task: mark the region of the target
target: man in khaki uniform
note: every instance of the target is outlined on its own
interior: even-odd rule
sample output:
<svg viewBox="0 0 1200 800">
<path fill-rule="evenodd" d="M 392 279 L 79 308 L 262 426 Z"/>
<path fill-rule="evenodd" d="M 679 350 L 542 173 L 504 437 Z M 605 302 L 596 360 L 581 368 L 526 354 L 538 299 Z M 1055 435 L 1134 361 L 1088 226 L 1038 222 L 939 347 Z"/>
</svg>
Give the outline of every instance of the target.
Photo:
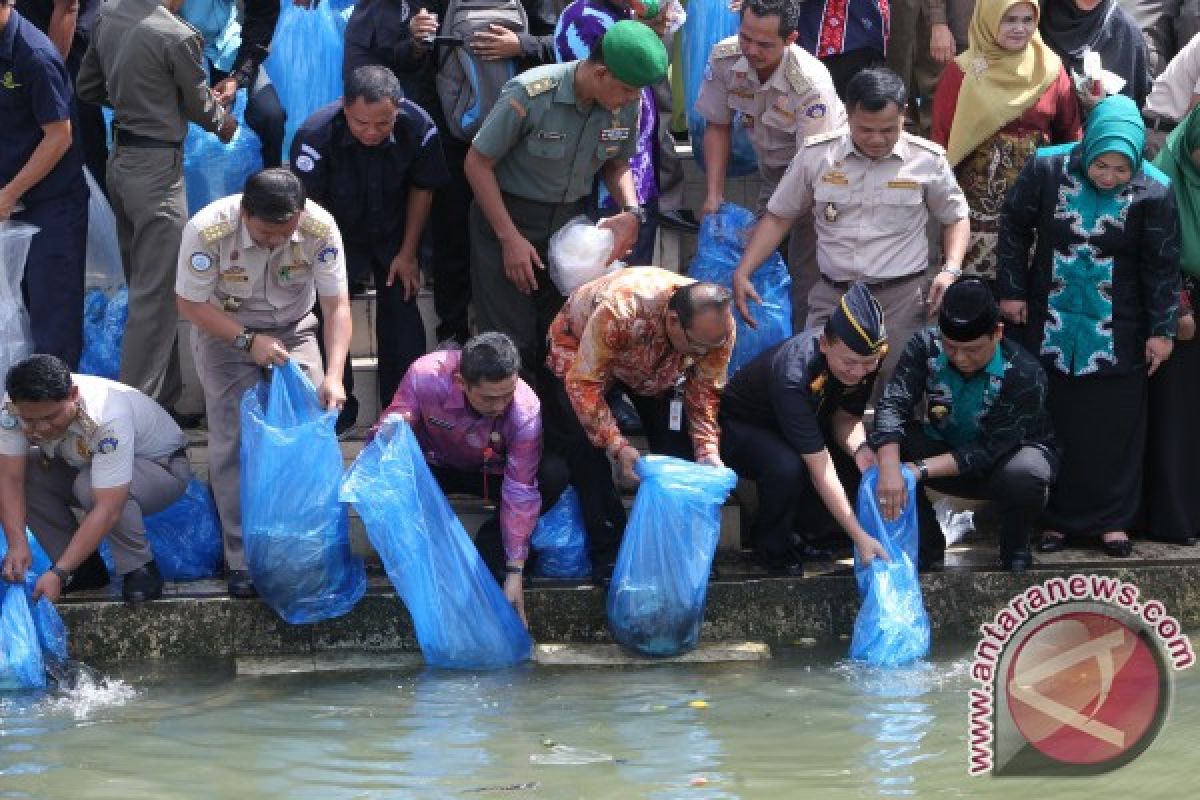
<svg viewBox="0 0 1200 800">
<path fill-rule="evenodd" d="M 705 119 L 704 150 L 706 197 L 701 214 L 715 213 L 723 200 L 726 169 L 731 151 L 733 115 L 737 113 L 748 133 L 757 157 L 761 182 L 757 212 L 762 213 L 805 137 L 837 129 L 845 124 L 845 110 L 826 67 L 797 44 L 798 7 L 790 0 L 750 0 L 742 5 L 739 34 L 719 42 L 712 51 L 695 109 Z M 789 241 L 787 259 L 793 280 L 793 322 L 796 329 L 803 329 L 808 295 L 817 278 L 815 237 L 809 217 L 799 218 Z"/>
<path fill-rule="evenodd" d="M 340 234 L 330 213 L 306 199 L 302 182 L 286 169 L 265 169 L 249 179 L 243 194 L 226 197 L 201 210 L 185 227 L 178 257 L 176 289 L 180 314 L 194 325 L 192 346 L 199 378 L 204 391 L 209 430 L 208 449 L 210 479 L 222 523 L 230 594 L 251 597 L 255 591 L 245 567 L 242 538 L 240 494 L 240 403 L 244 392 L 263 379 L 265 369 L 295 358 L 318 390 L 322 406 L 341 408 L 346 399 L 341 379 L 351 336 L 351 319 L 344 253 Z M 317 322 L 312 310 L 318 297 L 325 322 L 325 351 L 329 357 L 324 372 L 316 339 Z"/>
<path fill-rule="evenodd" d="M 107 190 L 117 222 L 117 229 L 129 290 L 129 312 L 122 348 L 120 381 L 149 395 L 170 411 L 182 391 L 175 332 L 178 318 L 171 290 L 174 264 L 187 214 L 182 168 L 182 146 L 190 121 L 230 142 L 238 125 L 213 97 L 202 64 L 203 44 L 199 33 L 176 16 L 184 0 L 121 0 L 108 4 L 99 17 L 78 75 L 78 95 L 84 102 L 112 106 L 114 147 L 107 166 Z"/>
<path fill-rule="evenodd" d="M 817 236 L 817 260 L 821 275 L 809 298 L 809 327 L 823 325 L 850 286 L 861 280 L 882 305 L 892 347 L 885 362 L 879 385 L 883 385 L 910 336 L 926 325 L 925 276 L 929 261 L 926 229 L 930 214 L 943 225 L 944 266 L 929 291 L 928 313 L 936 312 L 944 289 L 961 275 L 961 265 L 969 235 L 968 205 L 941 147 L 902 131 L 906 94 L 900 77 L 884 67 L 859 72 L 846 88 L 849 128 L 810 138 L 773 195 L 735 273 L 733 287 L 740 312 L 749 319 L 748 299 L 759 301 L 749 279 L 782 238 L 797 217 L 812 213 Z"/>
</svg>

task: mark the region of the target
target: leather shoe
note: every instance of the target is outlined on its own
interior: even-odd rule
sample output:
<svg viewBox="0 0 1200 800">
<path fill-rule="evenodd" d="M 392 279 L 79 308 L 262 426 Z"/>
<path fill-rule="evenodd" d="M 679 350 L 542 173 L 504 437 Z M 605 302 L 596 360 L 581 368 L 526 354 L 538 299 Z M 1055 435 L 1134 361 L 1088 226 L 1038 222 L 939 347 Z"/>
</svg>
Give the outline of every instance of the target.
<svg viewBox="0 0 1200 800">
<path fill-rule="evenodd" d="M 1107 556 L 1114 558 L 1127 558 L 1131 556 L 1133 552 L 1133 547 L 1132 542 L 1127 538 L 1115 540 L 1101 540 L 1101 548 Z"/>
<path fill-rule="evenodd" d="M 1037 551 L 1041 553 L 1055 553 L 1063 551 L 1066 547 L 1066 536 L 1061 534 L 1053 535 L 1043 534 L 1040 539 L 1037 545 Z"/>
<path fill-rule="evenodd" d="M 1009 554 L 1001 556 L 1001 567 L 1009 572 L 1020 573 L 1027 571 L 1032 565 L 1033 559 L 1030 551 L 1027 547 L 1015 551 Z"/>
<path fill-rule="evenodd" d="M 70 586 L 64 589 L 64 594 L 79 591 L 85 591 L 103 588 L 108 586 L 110 582 L 110 576 L 99 552 L 93 552 L 74 572 Z"/>
<path fill-rule="evenodd" d="M 691 210 L 678 210 L 660 211 L 654 215 L 663 226 L 687 232 L 694 233 L 699 230 L 699 223 Z"/>
<path fill-rule="evenodd" d="M 774 577 L 803 577 L 804 573 L 803 561 L 794 557 L 786 558 L 762 559 L 762 565 L 768 575 Z"/>
<path fill-rule="evenodd" d="M 244 570 L 229 570 L 227 577 L 228 592 L 231 596 L 239 598 L 250 598 L 257 597 L 258 594 L 248 571 Z"/>
<path fill-rule="evenodd" d="M 161 598 L 163 587 L 163 578 L 155 561 L 151 560 L 144 565 L 128 573 L 123 576 L 122 591 L 123 597 L 126 602 L 135 603 L 151 601 Z"/>
</svg>

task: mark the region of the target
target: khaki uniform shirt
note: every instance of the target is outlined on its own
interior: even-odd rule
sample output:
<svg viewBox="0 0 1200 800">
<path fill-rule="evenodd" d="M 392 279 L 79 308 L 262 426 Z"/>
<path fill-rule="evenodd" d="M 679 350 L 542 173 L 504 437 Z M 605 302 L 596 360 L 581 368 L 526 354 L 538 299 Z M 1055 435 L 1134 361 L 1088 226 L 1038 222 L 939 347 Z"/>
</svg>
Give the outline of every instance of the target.
<svg viewBox="0 0 1200 800">
<path fill-rule="evenodd" d="M 210 132 L 217 132 L 226 114 L 212 96 L 203 64 L 203 42 L 198 32 L 155 0 L 120 0 L 106 5 L 97 20 L 77 78 L 77 94 L 86 102 L 113 107 L 115 127 L 130 133 L 169 142 L 182 142 L 187 134 L 189 120 Z"/>
<path fill-rule="evenodd" d="M 817 263 L 824 276 L 835 281 L 860 280 L 874 282 L 924 271 L 928 263 L 927 221 L 930 213 L 945 226 L 968 217 L 968 204 L 940 145 L 903 132 L 890 155 L 875 161 L 856 151 L 848 128 L 810 138 L 795 159 L 766 207 L 773 214 L 789 220 L 812 211 L 817 238 Z"/>
<path fill-rule="evenodd" d="M 829 72 L 821 62 L 797 45 L 790 45 L 772 76 L 764 83 L 760 82 L 756 72 L 741 53 L 737 37 L 733 36 L 718 43 L 712 50 L 695 108 L 696 112 L 709 122 L 725 125 L 731 124 L 735 113 L 740 114 L 761 166 L 782 168 L 788 165 L 806 137 L 843 127 L 846 123 L 845 109 L 837 95 Z"/>
<path fill-rule="evenodd" d="M 1152 89 L 1146 100 L 1144 110 L 1148 116 L 1160 118 L 1167 121 L 1180 122 L 1190 110 L 1192 94 L 1200 94 L 1200 35 L 1184 46 L 1154 81 Z"/>
<path fill-rule="evenodd" d="M 176 295 L 193 302 L 212 302 L 250 329 L 272 329 L 294 324 L 310 314 L 317 296 L 336 296 L 348 292 L 345 257 L 340 234 L 332 216 L 312 201 L 307 201 L 301 222 L 288 243 L 272 250 L 256 245 L 241 219 L 241 194 L 222 198 L 198 212 L 184 228 L 177 268 Z"/>
<path fill-rule="evenodd" d="M 635 153 L 641 95 L 614 113 L 598 104 L 584 104 L 576 99 L 574 83 L 578 61 L 536 67 L 509 81 L 471 144 L 475 149 L 495 162 L 495 174 L 502 192 L 537 202 L 562 204 L 575 202 L 591 193 L 595 177 L 606 162 L 615 159 L 627 160 Z"/>
</svg>

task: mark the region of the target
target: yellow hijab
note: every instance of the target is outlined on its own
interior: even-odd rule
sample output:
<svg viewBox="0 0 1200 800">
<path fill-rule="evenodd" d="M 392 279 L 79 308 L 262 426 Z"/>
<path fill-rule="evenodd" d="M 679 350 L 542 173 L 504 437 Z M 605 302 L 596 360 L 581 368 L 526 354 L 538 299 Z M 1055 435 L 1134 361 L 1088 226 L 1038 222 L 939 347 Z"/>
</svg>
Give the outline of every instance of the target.
<svg viewBox="0 0 1200 800">
<path fill-rule="evenodd" d="M 947 146 L 947 156 L 952 166 L 957 165 L 977 147 L 1036 103 L 1057 78 L 1061 69 L 1061 60 L 1043 41 L 1036 30 L 1025 49 L 1018 52 L 1005 51 L 996 41 L 1000 20 L 1014 6 L 1026 1 L 1034 7 L 1035 26 L 1041 17 L 1037 0 L 977 0 L 968 32 L 969 48 L 955 59 L 964 74 L 958 96 Z"/>
</svg>

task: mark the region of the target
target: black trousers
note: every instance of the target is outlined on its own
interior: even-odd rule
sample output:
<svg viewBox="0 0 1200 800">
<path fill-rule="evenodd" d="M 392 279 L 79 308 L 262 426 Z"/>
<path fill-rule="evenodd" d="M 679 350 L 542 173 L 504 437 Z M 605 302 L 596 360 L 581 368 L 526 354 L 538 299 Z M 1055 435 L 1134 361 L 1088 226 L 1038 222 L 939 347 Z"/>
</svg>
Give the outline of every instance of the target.
<svg viewBox="0 0 1200 800">
<path fill-rule="evenodd" d="M 839 98 L 845 100 L 846 89 L 851 79 L 862 70 L 873 67 L 885 65 L 884 55 L 871 48 L 861 48 L 852 51 L 820 58 L 829 71 Z"/>
<path fill-rule="evenodd" d="M 930 479 L 926 486 L 948 495 L 990 501 L 1001 523 L 999 541 L 1001 559 L 1028 547 L 1032 535 L 1036 532 L 1055 477 L 1055 457 L 1039 446 L 1025 446 L 998 461 L 989 474 Z M 917 491 L 920 538 L 919 554 L 922 561 L 939 561 L 944 553 L 945 541 L 931 503 L 925 491 Z M 907 427 L 901 447 L 901 458 L 905 461 L 930 458 L 948 452 L 949 448 L 945 443 L 927 436 L 920 424 Z"/>
<path fill-rule="evenodd" d="M 764 563 L 781 565 L 802 561 L 794 549 L 794 533 L 819 536 L 831 530 L 836 524 L 814 486 L 802 454 L 791 446 L 775 426 L 757 424 L 723 415 L 720 419 L 722 460 L 741 477 L 755 481 L 758 489 L 758 514 L 752 531 L 755 549 Z M 840 480 L 853 506 L 860 477 L 858 470 L 852 459 L 836 447 L 830 447 L 829 451 Z"/>
<path fill-rule="evenodd" d="M 503 475 L 487 475 L 486 487 L 482 472 L 471 472 L 430 465 L 430 470 L 446 494 L 459 493 L 499 500 L 503 485 Z M 475 543 L 481 557 L 500 584 L 504 582 L 506 555 L 503 544 L 503 538 L 498 511 L 482 525 L 476 535 Z M 538 471 L 538 487 L 541 498 L 541 510 L 543 514 L 553 507 L 569 483 L 568 465 L 560 458 L 552 454 L 543 456 Z M 532 564 L 537 555 L 531 550 L 526 562 L 525 573 L 532 574 Z"/>
<path fill-rule="evenodd" d="M 593 564 L 600 568 L 615 562 L 627 520 L 627 515 L 613 477 L 612 465 L 604 451 L 591 444 L 574 410 L 562 380 L 543 366 L 540 370 L 538 386 L 542 404 L 545 451 L 560 456 L 567 463 L 571 483 L 577 490 L 589 540 L 589 552 Z M 669 406 L 672 396 L 648 397 L 637 395 L 619 382 L 614 388 L 626 393 L 639 415 L 652 452 L 690 460 L 694 459 L 694 449 L 690 439 L 685 410 L 680 432 L 669 429 Z"/>
<path fill-rule="evenodd" d="M 282 162 L 282 147 L 285 133 L 286 115 L 274 85 L 269 81 L 264 71 L 260 67 L 248 91 L 245 113 L 245 122 L 258 136 L 262 145 L 262 155 L 265 168 L 278 167 Z M 228 77 L 228 73 L 212 68 L 210 64 L 213 85 Z"/>
<path fill-rule="evenodd" d="M 473 194 L 465 175 L 464 166 L 469 144 L 445 133 L 445 126 L 440 126 L 443 133 L 440 139 L 450 181 L 435 189 L 430 224 L 433 237 L 432 253 L 434 304 L 439 320 L 436 332 L 438 342 L 452 337 L 462 344 L 469 338 L 468 310 L 471 300 L 470 241 L 465 229 Z"/>
</svg>

